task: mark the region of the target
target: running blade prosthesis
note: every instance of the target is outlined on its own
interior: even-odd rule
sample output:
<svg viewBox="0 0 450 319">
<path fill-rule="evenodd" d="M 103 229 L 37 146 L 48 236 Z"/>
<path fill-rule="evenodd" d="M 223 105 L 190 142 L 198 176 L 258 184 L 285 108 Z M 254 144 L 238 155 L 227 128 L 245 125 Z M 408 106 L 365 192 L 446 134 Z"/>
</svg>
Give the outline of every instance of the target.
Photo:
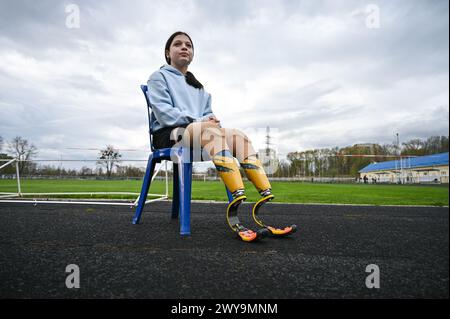
<svg viewBox="0 0 450 319">
<path fill-rule="evenodd" d="M 260 239 L 267 236 L 270 232 L 265 228 L 260 229 L 256 231 L 256 232 L 243 226 L 240 221 L 238 217 L 238 208 L 241 203 L 246 200 L 246 196 L 243 195 L 236 198 L 228 205 L 227 212 L 227 221 L 230 227 L 238 236 L 242 240 L 246 242 L 252 242 Z"/>
<path fill-rule="evenodd" d="M 289 235 L 297 231 L 297 226 L 294 224 L 290 226 L 284 227 L 283 229 L 266 225 L 258 216 L 258 212 L 261 206 L 267 202 L 272 200 L 275 196 L 271 194 L 262 198 L 257 202 L 255 204 L 253 208 L 252 213 L 253 218 L 258 225 L 268 230 L 270 235 L 271 235 L 275 237 L 281 237 Z"/>
</svg>

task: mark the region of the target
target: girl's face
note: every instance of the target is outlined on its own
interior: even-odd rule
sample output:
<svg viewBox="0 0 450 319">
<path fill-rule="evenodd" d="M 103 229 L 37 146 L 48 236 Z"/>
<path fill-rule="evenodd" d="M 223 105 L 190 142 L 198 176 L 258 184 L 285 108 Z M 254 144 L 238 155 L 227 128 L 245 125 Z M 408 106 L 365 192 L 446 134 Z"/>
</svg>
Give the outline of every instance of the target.
<svg viewBox="0 0 450 319">
<path fill-rule="evenodd" d="M 192 43 L 186 35 L 182 34 L 176 36 L 173 40 L 170 46 L 169 51 L 166 51 L 166 55 L 168 55 L 170 59 L 172 66 L 179 67 L 187 67 L 191 62 L 193 58 L 193 52 Z"/>
</svg>

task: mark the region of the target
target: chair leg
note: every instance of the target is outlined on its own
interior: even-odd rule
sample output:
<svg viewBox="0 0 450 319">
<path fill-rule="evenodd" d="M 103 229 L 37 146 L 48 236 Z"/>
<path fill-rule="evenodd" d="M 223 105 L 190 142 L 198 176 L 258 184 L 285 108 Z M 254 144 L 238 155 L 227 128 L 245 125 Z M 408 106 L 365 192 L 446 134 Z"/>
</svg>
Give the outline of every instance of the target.
<svg viewBox="0 0 450 319">
<path fill-rule="evenodd" d="M 175 219 L 179 217 L 179 177 L 179 173 L 178 164 L 174 163 L 173 164 L 173 190 L 172 211 L 172 216 L 171 214 L 172 219 Z"/>
<path fill-rule="evenodd" d="M 132 221 L 133 224 L 138 224 L 140 221 L 142 213 L 145 203 L 150 186 L 152 177 L 154 173 L 156 162 L 154 158 L 153 157 L 153 152 L 149 157 L 147 165 L 146 171 L 143 182 L 139 199 L 137 209 L 136 207 L 135 215 Z"/>
<path fill-rule="evenodd" d="M 192 177 L 192 162 L 188 161 L 188 163 L 181 161 L 179 167 L 179 180 L 180 212 L 180 235 L 190 235 L 190 221 L 191 199 Z"/>
</svg>

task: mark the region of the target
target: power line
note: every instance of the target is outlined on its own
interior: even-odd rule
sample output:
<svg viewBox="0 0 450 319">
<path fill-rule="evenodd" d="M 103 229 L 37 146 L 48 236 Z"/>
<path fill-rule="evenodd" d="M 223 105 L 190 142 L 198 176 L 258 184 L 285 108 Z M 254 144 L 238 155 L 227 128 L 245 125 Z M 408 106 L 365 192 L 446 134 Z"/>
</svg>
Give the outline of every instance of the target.
<svg viewBox="0 0 450 319">
<path fill-rule="evenodd" d="M 101 151 L 105 149 L 95 148 L 86 148 L 73 147 L 69 148 L 65 148 L 65 149 L 76 150 L 88 150 Z M 143 151 L 147 152 L 150 150 L 146 150 L 130 149 L 126 149 L 114 148 L 114 150 L 121 151 L 128 151 L 145 152 Z"/>
</svg>

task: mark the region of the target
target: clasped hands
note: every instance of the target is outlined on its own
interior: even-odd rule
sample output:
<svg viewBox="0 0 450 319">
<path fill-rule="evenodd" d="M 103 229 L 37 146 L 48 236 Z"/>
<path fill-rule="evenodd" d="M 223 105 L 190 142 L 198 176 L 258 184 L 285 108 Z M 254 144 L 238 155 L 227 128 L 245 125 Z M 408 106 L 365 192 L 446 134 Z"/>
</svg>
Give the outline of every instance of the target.
<svg viewBox="0 0 450 319">
<path fill-rule="evenodd" d="M 221 121 L 217 119 L 214 115 L 210 115 L 210 116 L 204 119 L 203 121 L 208 122 L 210 122 L 216 124 L 220 127 L 221 127 L 220 122 Z"/>
</svg>

